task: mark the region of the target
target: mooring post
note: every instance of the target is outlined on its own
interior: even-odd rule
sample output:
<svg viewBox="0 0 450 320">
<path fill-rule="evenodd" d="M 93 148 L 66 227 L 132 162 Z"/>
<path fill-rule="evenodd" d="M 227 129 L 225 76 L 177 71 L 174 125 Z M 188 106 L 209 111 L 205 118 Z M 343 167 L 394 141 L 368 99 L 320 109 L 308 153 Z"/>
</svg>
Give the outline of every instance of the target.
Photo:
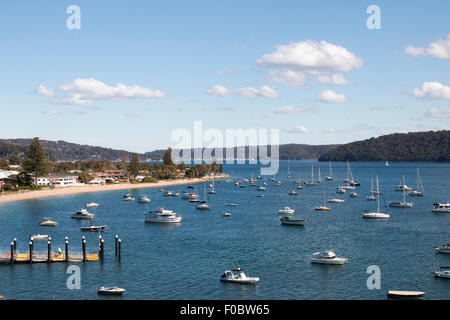
<svg viewBox="0 0 450 320">
<path fill-rule="evenodd" d="M 68 262 L 69 260 L 69 256 L 68 241 L 68 237 L 65 237 L 65 261 Z"/>
<path fill-rule="evenodd" d="M 118 254 L 118 235 L 115 235 L 115 256 L 119 255 Z"/>
<path fill-rule="evenodd" d="M 121 239 L 118 239 L 118 256 L 120 262 L 121 259 Z"/>
<path fill-rule="evenodd" d="M 14 251 L 17 252 L 17 240 L 15 237 L 13 241 L 14 247 Z"/>
<path fill-rule="evenodd" d="M 14 257 L 15 253 L 14 244 L 15 243 L 11 242 L 11 253 L 10 260 L 11 258 L 11 263 L 14 264 Z"/>
<path fill-rule="evenodd" d="M 104 241 L 105 240 L 101 239 L 100 248 L 100 258 L 102 262 L 104 259 Z"/>
<path fill-rule="evenodd" d="M 50 263 L 51 261 L 51 237 L 49 237 L 48 240 L 48 252 L 47 259 L 47 263 Z"/>
<path fill-rule="evenodd" d="M 83 258 L 83 262 L 86 262 L 86 241 L 83 235 L 82 244 L 82 250 Z"/>
<path fill-rule="evenodd" d="M 33 257 L 32 259 L 33 253 L 33 243 L 32 239 L 29 243 L 29 263 L 33 263 Z"/>
</svg>

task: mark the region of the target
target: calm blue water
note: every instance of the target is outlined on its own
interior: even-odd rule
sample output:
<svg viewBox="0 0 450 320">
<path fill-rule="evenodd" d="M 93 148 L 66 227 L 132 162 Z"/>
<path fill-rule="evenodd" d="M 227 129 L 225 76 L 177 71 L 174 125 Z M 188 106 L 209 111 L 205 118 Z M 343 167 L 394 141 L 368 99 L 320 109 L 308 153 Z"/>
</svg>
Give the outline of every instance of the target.
<svg viewBox="0 0 450 320">
<path fill-rule="evenodd" d="M 269 180 L 264 198 L 256 198 L 255 187 L 238 188 L 232 183 L 216 183 L 217 195 L 207 195 L 213 208 L 210 212 L 195 210 L 195 205 L 179 198 L 163 197 L 157 188 L 130 191 L 136 197 L 145 194 L 151 196 L 152 204 L 122 202 L 122 191 L 75 195 L 0 205 L 0 252 L 9 251 L 10 242 L 16 237 L 20 251 L 26 252 L 28 235 L 38 233 L 51 235 L 54 247 L 64 249 L 64 237 L 69 236 L 71 251 L 81 251 L 81 236 L 86 235 L 88 251 L 96 253 L 98 237 L 97 233 L 82 233 L 79 227 L 86 223 L 69 217 L 87 202 L 98 202 L 100 207 L 88 210 L 96 214 L 95 223 L 110 226 L 103 234 L 105 242 L 105 262 L 75 263 L 81 268 L 81 290 L 69 290 L 66 286 L 66 264 L 0 265 L 0 294 L 10 299 L 98 299 L 96 291 L 101 286 L 118 286 L 128 289 L 123 299 L 385 299 L 387 289 L 427 291 L 426 299 L 450 299 L 450 281 L 434 278 L 431 274 L 433 261 L 438 261 L 442 265 L 450 265 L 450 256 L 435 255 L 433 245 L 450 242 L 450 214 L 436 214 L 431 212 L 432 203 L 450 201 L 450 165 L 434 163 L 392 163 L 390 168 L 381 163 L 351 163 L 353 175 L 358 176 L 361 186 L 357 188 L 358 198 L 335 194 L 335 189 L 346 176 L 346 163 L 333 163 L 335 180 L 315 187 L 304 186 L 297 197 L 287 195 L 293 184 L 286 180 L 287 162 L 283 161 L 277 178 L 284 182 L 278 188 Z M 419 167 L 425 191 L 425 197 L 407 197 L 415 204 L 412 209 L 388 208 L 392 218 L 387 221 L 374 221 L 362 219 L 361 210 L 376 208 L 376 202 L 366 201 L 365 197 L 370 191 L 370 179 L 378 175 L 383 193 L 381 204 L 402 199 L 402 193 L 392 191 L 404 174 L 408 185 L 415 186 L 416 167 Z M 236 260 L 254 276 L 260 277 L 260 283 L 254 287 L 220 283 L 219 277 Z M 144 212 L 160 206 L 171 209 L 183 216 L 182 225 L 163 226 L 144 223 Z M 309 263 L 313 252 L 331 249 L 338 255 L 349 258 L 349 263 L 343 266 L 322 266 Z M 328 173 L 328 164 L 308 161 L 290 161 L 290 174 L 295 179 L 304 179 L 306 173 L 310 174 L 311 163 L 321 168 L 322 181 Z M 281 226 L 277 211 L 285 206 L 296 209 L 296 216 L 307 219 L 306 227 Z M 256 177 L 259 173 L 257 165 L 224 165 L 224 171 L 234 179 Z M 369 290 L 366 285 L 367 275 L 366 270 L 369 265 L 378 265 L 381 269 L 381 290 Z M 324 187 L 327 198 L 345 198 L 345 204 L 330 203 L 331 212 L 316 212 L 313 207 L 322 204 Z M 121 264 L 114 256 L 114 234 L 119 235 L 123 243 L 123 252 Z M 60 225 L 55 228 L 44 228 L 37 225 L 44 217 L 53 217 Z M 43 241 L 35 250 L 46 253 L 46 245 Z M 237 202 L 239 207 L 224 207 L 226 202 Z M 166 190 L 184 191 L 186 186 L 177 186 Z M 196 188 L 203 196 L 203 183 Z M 228 218 L 220 215 L 227 211 L 233 215 Z"/>
</svg>

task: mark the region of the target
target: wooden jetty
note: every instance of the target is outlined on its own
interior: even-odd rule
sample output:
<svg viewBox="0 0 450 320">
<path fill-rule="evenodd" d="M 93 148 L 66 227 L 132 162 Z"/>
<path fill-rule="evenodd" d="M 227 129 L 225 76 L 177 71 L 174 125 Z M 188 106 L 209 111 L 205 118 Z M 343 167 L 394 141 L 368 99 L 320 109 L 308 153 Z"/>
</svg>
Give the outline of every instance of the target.
<svg viewBox="0 0 450 320">
<path fill-rule="evenodd" d="M 51 238 L 48 238 L 47 245 L 47 253 L 37 253 L 34 249 L 34 240 L 30 239 L 27 252 L 20 252 L 17 248 L 17 242 L 16 238 L 11 244 L 10 252 L 4 254 L 0 254 L 0 264 L 38 263 L 73 262 L 103 261 L 104 257 L 104 241 L 101 235 L 99 238 L 99 249 L 98 253 L 87 253 L 86 240 L 84 236 L 82 238 L 82 252 L 69 252 L 69 241 L 67 236 L 65 239 L 65 248 L 64 252 L 59 248 L 57 253 L 52 251 L 52 242 Z M 120 240 L 116 234 L 115 239 L 115 255 L 118 256 L 120 262 L 121 257 L 121 238 Z"/>
</svg>

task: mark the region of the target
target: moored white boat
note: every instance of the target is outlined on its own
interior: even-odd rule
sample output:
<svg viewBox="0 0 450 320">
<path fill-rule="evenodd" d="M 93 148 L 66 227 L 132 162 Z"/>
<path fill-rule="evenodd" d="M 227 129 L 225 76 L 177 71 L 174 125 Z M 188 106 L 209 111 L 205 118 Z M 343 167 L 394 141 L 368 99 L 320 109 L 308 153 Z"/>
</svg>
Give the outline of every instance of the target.
<svg viewBox="0 0 450 320">
<path fill-rule="evenodd" d="M 86 202 L 85 207 L 97 207 L 100 205 L 98 204 L 93 202 L 91 203 L 87 203 Z"/>
<path fill-rule="evenodd" d="M 325 252 L 321 255 L 320 256 L 320 252 L 314 253 L 313 256 L 314 256 L 311 260 L 312 263 L 322 264 L 337 265 L 341 265 L 347 262 L 348 260 L 347 258 L 337 257 L 335 253 L 331 251 L 323 251 Z"/>
<path fill-rule="evenodd" d="M 141 203 L 150 203 L 151 201 L 149 197 L 145 196 L 142 196 L 138 198 L 138 202 Z"/>
<path fill-rule="evenodd" d="M 219 281 L 236 283 L 243 284 L 256 284 L 260 279 L 257 277 L 249 277 L 244 273 L 243 269 L 238 267 L 239 268 L 234 268 L 230 270 L 226 270 L 222 275 Z"/>
<path fill-rule="evenodd" d="M 72 215 L 72 218 L 81 219 L 92 219 L 94 218 L 94 214 L 90 213 L 85 209 L 81 209 L 76 212 L 76 213 Z"/>
<path fill-rule="evenodd" d="M 294 214 L 295 210 L 288 207 L 284 207 L 284 209 L 278 210 L 278 213 L 281 214 Z"/>
<path fill-rule="evenodd" d="M 424 296 L 425 294 L 425 292 L 419 291 L 402 291 L 392 290 L 388 290 L 387 295 L 390 298 L 400 298 L 407 299 L 420 298 Z"/>
<path fill-rule="evenodd" d="M 304 226 L 306 222 L 306 220 L 290 216 L 287 216 L 280 218 L 281 224 L 287 225 Z"/>
<path fill-rule="evenodd" d="M 446 203 L 437 203 L 433 204 L 433 207 L 432 212 L 441 213 L 450 213 L 450 203 L 448 202 Z"/>
<path fill-rule="evenodd" d="M 157 209 L 159 210 L 149 211 L 149 213 L 145 214 L 145 222 L 152 223 L 180 223 L 182 219 L 182 217 L 177 215 L 176 213 L 171 210 L 166 210 L 162 208 Z"/>
<path fill-rule="evenodd" d="M 334 199 L 329 199 L 328 202 L 333 203 L 344 203 L 345 201 L 344 199 L 340 199 L 332 198 Z"/>
<path fill-rule="evenodd" d="M 434 247 L 436 252 L 437 253 L 446 254 L 450 254 L 450 244 L 445 245 L 437 246 Z"/>
<path fill-rule="evenodd" d="M 379 196 L 377 193 L 377 210 L 375 211 L 369 211 L 367 210 L 362 212 L 362 217 L 368 219 L 390 219 L 390 214 L 388 213 L 384 213 L 380 212 L 380 207 Z M 377 176 L 376 180 L 377 190 L 379 190 L 378 176 Z"/>
<path fill-rule="evenodd" d="M 39 225 L 42 226 L 56 227 L 58 224 L 58 222 L 51 220 L 52 218 L 47 217 L 49 218 L 44 217 L 44 221 L 40 222 Z"/>
<path fill-rule="evenodd" d="M 98 289 L 98 294 L 109 295 L 122 295 L 126 290 L 122 288 L 116 287 L 102 287 Z"/>
</svg>

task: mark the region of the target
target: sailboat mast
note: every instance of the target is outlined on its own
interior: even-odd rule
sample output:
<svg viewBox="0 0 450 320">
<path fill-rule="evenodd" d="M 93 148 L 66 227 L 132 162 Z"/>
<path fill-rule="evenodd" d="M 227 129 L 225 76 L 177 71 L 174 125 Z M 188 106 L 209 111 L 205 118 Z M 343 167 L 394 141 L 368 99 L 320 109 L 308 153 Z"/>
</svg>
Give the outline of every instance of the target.
<svg viewBox="0 0 450 320">
<path fill-rule="evenodd" d="M 377 212 L 380 212 L 379 197 L 379 192 L 377 192 Z M 377 190 L 379 190 L 378 176 L 376 176 L 376 180 Z"/>
</svg>

